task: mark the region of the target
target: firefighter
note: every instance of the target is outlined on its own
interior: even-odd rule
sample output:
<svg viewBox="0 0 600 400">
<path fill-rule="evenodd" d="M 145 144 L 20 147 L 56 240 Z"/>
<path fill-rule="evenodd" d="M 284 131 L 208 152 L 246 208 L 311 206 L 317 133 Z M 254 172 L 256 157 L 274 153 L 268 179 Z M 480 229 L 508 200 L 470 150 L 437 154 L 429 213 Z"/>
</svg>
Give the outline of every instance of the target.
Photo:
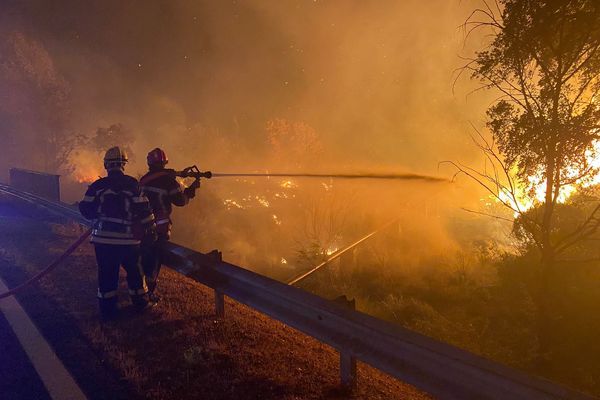
<svg viewBox="0 0 600 400">
<path fill-rule="evenodd" d="M 138 181 L 134 178 L 124 174 L 124 167 L 128 160 L 125 152 L 120 147 L 112 147 L 105 153 L 104 166 L 107 171 L 107 176 L 97 180 L 90 185 L 83 200 L 79 204 L 80 211 L 84 217 L 94 221 L 91 241 L 94 245 L 98 268 L 98 288 L 99 308 L 102 319 L 107 320 L 115 318 L 118 314 L 117 293 L 120 266 L 123 266 L 127 274 L 127 282 L 132 303 L 136 309 L 143 310 L 147 305 L 147 289 L 140 261 L 140 244 L 142 237 L 156 237 L 154 217 L 147 198 L 142 194 Z"/>
<path fill-rule="evenodd" d="M 142 242 L 142 263 L 148 286 L 150 300 L 155 303 L 160 299 L 155 293 L 159 273 L 161 266 L 161 255 L 165 245 L 170 238 L 172 222 L 170 217 L 172 210 L 172 205 L 179 206 L 185 206 L 195 195 L 196 190 L 200 185 L 199 180 L 195 180 L 190 186 L 184 189 L 175 177 L 175 171 L 164 167 L 169 162 L 166 154 L 161 148 L 156 148 L 148 153 L 147 158 L 149 172 L 140 179 L 143 193 L 147 196 L 156 219 L 157 235 L 159 239 L 155 242 L 147 241 Z"/>
</svg>

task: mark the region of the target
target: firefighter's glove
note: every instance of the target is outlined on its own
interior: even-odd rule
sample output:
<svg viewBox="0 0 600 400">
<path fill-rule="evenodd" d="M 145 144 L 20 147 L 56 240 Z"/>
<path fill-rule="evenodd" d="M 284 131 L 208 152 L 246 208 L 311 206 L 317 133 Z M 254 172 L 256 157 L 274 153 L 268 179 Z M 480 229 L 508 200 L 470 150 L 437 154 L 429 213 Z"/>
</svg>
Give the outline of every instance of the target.
<svg viewBox="0 0 600 400">
<path fill-rule="evenodd" d="M 186 196 L 187 197 L 191 199 L 195 197 L 196 191 L 200 186 L 200 182 L 199 180 L 195 180 L 190 186 L 185 189 L 184 188 L 184 193 Z"/>
<path fill-rule="evenodd" d="M 151 225 L 153 226 L 147 228 L 142 239 L 142 244 L 145 245 L 150 245 L 154 243 L 158 240 L 158 236 L 155 225 Z"/>
<path fill-rule="evenodd" d="M 191 199 L 195 197 L 195 188 L 194 188 L 191 186 L 185 189 L 184 188 L 184 193 L 187 198 Z"/>
</svg>

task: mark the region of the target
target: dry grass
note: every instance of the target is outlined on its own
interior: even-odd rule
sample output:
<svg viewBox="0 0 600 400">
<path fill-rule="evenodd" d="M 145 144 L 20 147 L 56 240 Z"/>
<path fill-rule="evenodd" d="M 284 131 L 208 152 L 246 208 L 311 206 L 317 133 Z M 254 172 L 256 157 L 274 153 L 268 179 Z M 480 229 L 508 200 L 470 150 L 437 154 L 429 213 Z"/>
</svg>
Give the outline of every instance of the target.
<svg viewBox="0 0 600 400">
<path fill-rule="evenodd" d="M 226 302 L 226 318 L 220 321 L 214 320 L 213 291 L 169 269 L 163 269 L 159 290 L 163 302 L 141 315 L 134 314 L 128 304 L 123 286 L 121 304 L 123 315 L 119 320 L 102 324 L 98 321 L 96 307 L 96 270 L 92 245 L 86 244 L 41 283 L 41 290 L 55 301 L 61 312 L 67 313 L 95 350 L 98 361 L 112 367 L 140 398 L 157 399 L 319 399 L 332 398 L 381 399 L 426 399 L 424 394 L 365 365 L 359 364 L 358 387 L 354 394 L 341 393 L 338 388 L 338 356 L 333 349 L 297 331 L 230 300 Z M 75 239 L 80 229 L 77 225 L 38 224 L 31 221 L 0 217 L 0 257 L 27 269 L 28 274 L 34 273 Z"/>
</svg>

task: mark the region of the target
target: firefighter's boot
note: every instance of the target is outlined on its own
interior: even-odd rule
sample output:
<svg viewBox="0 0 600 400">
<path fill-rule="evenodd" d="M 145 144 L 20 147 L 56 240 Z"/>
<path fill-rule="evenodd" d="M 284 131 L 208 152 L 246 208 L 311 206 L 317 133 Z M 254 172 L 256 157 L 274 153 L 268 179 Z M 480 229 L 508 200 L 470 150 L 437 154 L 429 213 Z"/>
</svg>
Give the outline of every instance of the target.
<svg viewBox="0 0 600 400">
<path fill-rule="evenodd" d="M 99 308 L 100 316 L 101 320 L 106 321 L 113 320 L 117 318 L 119 314 L 119 310 L 117 304 L 117 298 L 115 297 L 106 299 L 104 298 L 99 298 Z"/>
<path fill-rule="evenodd" d="M 148 308 L 149 303 L 146 295 L 131 295 L 131 300 L 134 307 L 136 311 L 141 312 Z"/>
<path fill-rule="evenodd" d="M 153 306 L 158 304 L 160 300 L 160 296 L 159 296 L 152 291 L 148 293 L 148 297 L 149 301 Z"/>
</svg>

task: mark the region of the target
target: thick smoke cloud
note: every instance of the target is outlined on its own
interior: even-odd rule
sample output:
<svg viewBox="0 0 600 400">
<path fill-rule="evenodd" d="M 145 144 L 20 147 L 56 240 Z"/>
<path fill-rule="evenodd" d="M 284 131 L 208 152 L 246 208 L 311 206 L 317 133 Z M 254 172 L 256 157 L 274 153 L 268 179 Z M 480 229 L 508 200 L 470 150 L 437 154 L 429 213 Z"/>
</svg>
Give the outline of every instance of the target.
<svg viewBox="0 0 600 400">
<path fill-rule="evenodd" d="M 463 96 L 452 96 L 452 71 L 459 66 L 463 36 L 458 27 L 468 11 L 468 5 L 455 2 L 288 1 L 244 2 L 185 1 L 153 2 L 121 1 L 84 2 L 72 0 L 33 1 L 3 3 L 4 26 L 23 33 L 41 44 L 51 55 L 56 67 L 70 84 L 73 103 L 77 105 L 73 113 L 73 128 L 85 134 L 99 126 L 119 122 L 136 131 L 147 145 L 160 144 L 167 147 L 177 134 L 164 131 L 170 129 L 200 129 L 216 131 L 252 153 L 263 151 L 265 124 L 274 117 L 306 122 L 321 135 L 328 146 L 327 152 L 348 163 L 376 163 L 434 171 L 439 160 L 465 154 L 467 122 L 479 119 L 481 107 L 465 102 Z M 187 147 L 201 147 L 201 143 L 190 140 Z"/>
<path fill-rule="evenodd" d="M 35 83 L 31 71 L 11 86 L 0 80 L 0 135 L 16 150 L 42 151 L 31 145 L 55 129 L 82 143 L 99 129 L 118 124 L 135 140 L 129 144 L 135 156 L 127 171 L 134 175 L 143 173 L 145 153 L 157 145 L 168 151 L 174 168 L 196 163 L 203 169 L 218 171 L 407 171 L 438 175 L 438 161 L 453 159 L 475 162 L 479 157 L 469 140 L 470 122 L 480 127 L 487 101 L 466 101 L 465 96 L 473 87 L 463 80 L 456 94 L 452 93 L 453 71 L 463 63 L 458 56 L 463 50 L 463 33 L 458 28 L 473 7 L 470 2 L 426 1 L 128 1 L 5 1 L 0 5 L 1 65 L 7 65 L 20 51 L 13 38 L 21 38 L 21 47 L 39 49 L 28 58 L 46 66 L 49 74 L 44 84 Z M 372 215 L 374 201 L 381 215 L 414 214 L 413 207 L 430 216 L 427 224 L 437 225 L 434 242 L 454 246 L 446 235 L 448 209 L 480 200 L 478 194 L 468 200 L 463 186 L 432 189 L 423 185 L 334 183 L 336 202 L 350 197 L 357 200 L 351 215 L 364 215 L 364 219 L 382 221 L 386 217 Z M 222 208 L 223 201 L 238 199 L 278 187 L 280 182 L 241 182 L 209 181 L 201 188 L 204 208 L 196 213 L 199 229 L 180 228 L 180 239 L 214 248 L 231 242 L 237 231 Z M 20 87 L 22 96 L 40 98 L 40 88 L 50 88 L 50 82 L 60 82 L 65 104 L 53 112 L 65 117 L 53 128 L 32 109 L 17 113 L 7 107 Z M 88 145 L 76 147 L 63 171 L 78 179 L 89 179 L 101 173 L 101 152 Z M 320 191 L 332 182 L 299 185 L 309 194 L 287 212 L 296 224 L 305 222 L 310 203 L 324 196 Z M 37 162 L 37 153 L 0 162 L 3 171 L 16 161 L 29 168 L 51 169 Z M 240 236 L 237 247 L 245 254 L 258 253 L 270 241 L 258 244 Z M 255 236 L 268 238 L 272 228 L 282 229 L 272 222 L 262 225 Z M 188 238 L 201 232 L 212 238 L 199 243 Z M 37 126 L 24 127 L 22 119 L 36 119 Z M 79 188 L 66 193 L 76 200 Z M 355 220 L 355 237 L 362 228 Z M 57 106 L 51 98 L 44 101 Z M 274 219 L 270 210 L 265 217 Z"/>
</svg>

